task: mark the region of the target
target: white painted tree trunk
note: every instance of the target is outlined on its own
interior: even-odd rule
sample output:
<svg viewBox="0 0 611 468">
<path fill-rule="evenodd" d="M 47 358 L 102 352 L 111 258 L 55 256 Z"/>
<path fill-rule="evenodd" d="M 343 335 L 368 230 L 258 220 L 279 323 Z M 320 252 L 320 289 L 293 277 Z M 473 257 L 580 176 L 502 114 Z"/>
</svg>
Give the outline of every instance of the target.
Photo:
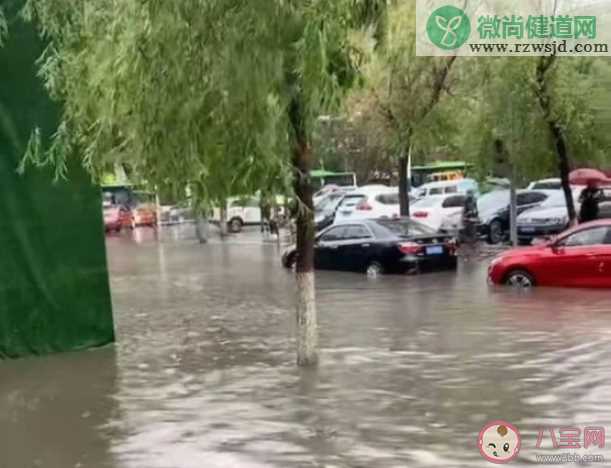
<svg viewBox="0 0 611 468">
<path fill-rule="evenodd" d="M 315 296 L 315 279 L 314 272 L 296 273 L 297 291 L 297 357 L 298 365 L 303 366 L 310 366 L 315 365 L 318 361 L 318 335 L 317 314 Z"/>
<path fill-rule="evenodd" d="M 198 240 L 202 245 L 208 242 L 209 234 L 209 226 L 207 218 L 199 214 L 196 219 L 196 233 Z"/>
<path fill-rule="evenodd" d="M 226 208 L 221 208 L 220 213 L 220 232 L 221 238 L 223 238 L 227 237 L 228 233 L 228 229 L 227 210 Z"/>
</svg>

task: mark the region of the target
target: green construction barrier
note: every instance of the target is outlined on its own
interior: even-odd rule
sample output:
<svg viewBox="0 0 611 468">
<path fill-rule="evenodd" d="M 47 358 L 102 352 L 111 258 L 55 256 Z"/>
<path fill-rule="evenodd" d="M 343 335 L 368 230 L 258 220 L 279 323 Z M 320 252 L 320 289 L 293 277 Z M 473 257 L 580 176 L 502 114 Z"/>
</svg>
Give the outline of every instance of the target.
<svg viewBox="0 0 611 468">
<path fill-rule="evenodd" d="M 23 0 L 2 0 L 1 4 L 9 23 L 9 34 L 4 47 L 0 48 L 0 358 L 13 358 L 82 349 L 108 344 L 114 340 L 112 313 L 105 249 L 100 190 L 92 185 L 88 176 L 76 161 L 69 167 L 68 181 L 53 183 L 53 168 L 40 169 L 29 166 L 23 176 L 15 172 L 33 129 L 39 127 L 45 144 L 58 125 L 59 107 L 51 102 L 37 76 L 36 60 L 44 48 L 32 25 L 24 22 L 18 14 Z"/>
</svg>

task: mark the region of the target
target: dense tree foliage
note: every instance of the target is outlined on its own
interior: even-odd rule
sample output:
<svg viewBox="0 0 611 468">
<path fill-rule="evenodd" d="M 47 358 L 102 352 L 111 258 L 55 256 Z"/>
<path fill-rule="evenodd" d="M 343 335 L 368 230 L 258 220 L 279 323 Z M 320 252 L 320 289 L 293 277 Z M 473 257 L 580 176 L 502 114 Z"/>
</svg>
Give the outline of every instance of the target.
<svg viewBox="0 0 611 468">
<path fill-rule="evenodd" d="M 312 189 L 308 177 L 312 166 L 311 143 L 315 122 L 320 114 L 334 111 L 357 78 L 360 53 L 351 40 L 352 31 L 369 25 L 375 30 L 383 25 L 385 2 L 373 0 L 271 0 L 263 2 L 242 2 L 235 0 L 169 2 L 164 0 L 137 2 L 129 0 L 62 0 L 56 1 L 30 0 L 26 9 L 28 16 L 42 25 L 42 32 L 51 43 L 41 60 L 41 71 L 51 95 L 65 103 L 64 118 L 56 136 L 56 152 L 46 158 L 62 166 L 55 156 L 78 152 L 93 175 L 99 175 L 110 165 L 123 162 L 155 186 L 190 186 L 197 200 L 222 202 L 229 196 L 263 191 L 292 189 L 298 202 L 297 223 L 299 302 L 298 311 L 300 362 L 307 365 L 316 361 L 316 315 L 314 306 Z"/>
</svg>

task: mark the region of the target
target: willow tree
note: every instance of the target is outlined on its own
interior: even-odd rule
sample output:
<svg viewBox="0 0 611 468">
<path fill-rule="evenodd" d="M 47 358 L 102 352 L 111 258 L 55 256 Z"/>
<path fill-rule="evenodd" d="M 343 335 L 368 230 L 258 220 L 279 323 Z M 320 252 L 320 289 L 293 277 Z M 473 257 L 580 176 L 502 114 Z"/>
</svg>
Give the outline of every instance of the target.
<svg viewBox="0 0 611 468">
<path fill-rule="evenodd" d="M 352 32 L 362 27 L 382 24 L 386 0 L 267 0 L 263 2 L 243 2 L 235 0 L 136 1 L 128 0 L 30 0 L 25 12 L 41 25 L 41 31 L 51 43 L 41 61 L 41 72 L 52 95 L 65 103 L 64 119 L 56 136 L 55 153 L 47 157 L 52 160 L 77 151 L 92 174 L 100 174 L 109 164 L 124 163 L 154 185 L 192 186 L 199 197 L 208 201 L 280 186 L 293 191 L 297 202 L 298 362 L 304 366 L 317 362 L 317 328 L 313 268 L 314 227 L 312 209 L 312 189 L 309 178 L 312 161 L 310 141 L 316 116 L 334 109 L 357 77 L 359 54 L 351 42 Z"/>
<path fill-rule="evenodd" d="M 416 43 L 418 39 L 415 26 L 416 18 L 415 2 L 396 2 L 389 11 L 388 27 L 384 29 L 385 37 L 384 46 L 379 52 L 372 55 L 373 59 L 367 69 L 369 84 L 368 92 L 373 94 L 375 107 L 386 121 L 386 127 L 395 148 L 396 160 L 398 164 L 400 204 L 401 216 L 409 216 L 409 198 L 408 161 L 410 153 L 420 140 L 430 140 L 429 135 L 438 123 L 435 111 L 442 99 L 447 95 L 451 69 L 456 60 L 456 56 L 442 57 L 416 57 Z"/>
</svg>

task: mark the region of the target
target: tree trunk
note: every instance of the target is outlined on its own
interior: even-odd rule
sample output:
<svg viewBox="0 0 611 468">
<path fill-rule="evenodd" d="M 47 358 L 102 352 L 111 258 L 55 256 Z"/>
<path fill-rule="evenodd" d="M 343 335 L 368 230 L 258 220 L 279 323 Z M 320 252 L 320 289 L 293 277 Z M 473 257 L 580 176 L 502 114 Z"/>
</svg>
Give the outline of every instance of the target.
<svg viewBox="0 0 611 468">
<path fill-rule="evenodd" d="M 400 217 L 410 217 L 409 191 L 410 181 L 408 181 L 408 158 L 403 151 L 403 153 L 399 159 L 399 191 L 400 213 Z"/>
<path fill-rule="evenodd" d="M 221 207 L 220 210 L 220 234 L 221 238 L 226 238 L 228 234 L 228 228 L 227 211 L 226 204 L 225 202 L 225 206 Z"/>
<path fill-rule="evenodd" d="M 570 224 L 574 224 L 578 220 L 569 178 L 570 172 L 570 165 L 566 137 L 559 121 L 552 113 L 551 99 L 546 78 L 548 72 L 551 68 L 555 61 L 556 56 L 542 56 L 539 60 L 536 71 L 536 92 L 539 104 L 550 133 L 558 160 L 559 170 L 562 186 L 566 202 L 568 215 Z"/>
<path fill-rule="evenodd" d="M 509 225 L 510 233 L 510 239 L 512 246 L 516 247 L 518 244 L 517 221 L 517 192 L 515 182 L 515 177 L 512 177 L 511 181 L 510 192 L 510 227 Z"/>
<path fill-rule="evenodd" d="M 298 203 L 296 224 L 297 236 L 297 255 L 296 272 L 297 294 L 297 361 L 299 366 L 312 366 L 318 363 L 318 339 L 317 316 L 315 297 L 314 259 L 314 240 L 315 236 L 313 200 L 313 191 L 310 180 L 310 174 L 312 162 L 312 156 L 304 126 L 303 118 L 299 101 L 296 97 L 291 104 L 290 115 L 292 125 L 295 132 L 295 144 L 293 150 L 294 192 Z"/>
<path fill-rule="evenodd" d="M 555 124 L 549 124 L 551 133 L 552 133 L 555 147 L 558 159 L 559 169 L 561 181 L 567 205 L 567 210 L 570 224 L 574 224 L 577 220 L 577 215 L 572 192 L 570 185 L 570 166 L 566 143 L 562 130 Z"/>
<path fill-rule="evenodd" d="M 198 240 L 200 244 L 206 244 L 208 241 L 209 231 L 209 227 L 207 218 L 201 214 L 198 214 L 196 220 L 196 235 Z"/>
</svg>

